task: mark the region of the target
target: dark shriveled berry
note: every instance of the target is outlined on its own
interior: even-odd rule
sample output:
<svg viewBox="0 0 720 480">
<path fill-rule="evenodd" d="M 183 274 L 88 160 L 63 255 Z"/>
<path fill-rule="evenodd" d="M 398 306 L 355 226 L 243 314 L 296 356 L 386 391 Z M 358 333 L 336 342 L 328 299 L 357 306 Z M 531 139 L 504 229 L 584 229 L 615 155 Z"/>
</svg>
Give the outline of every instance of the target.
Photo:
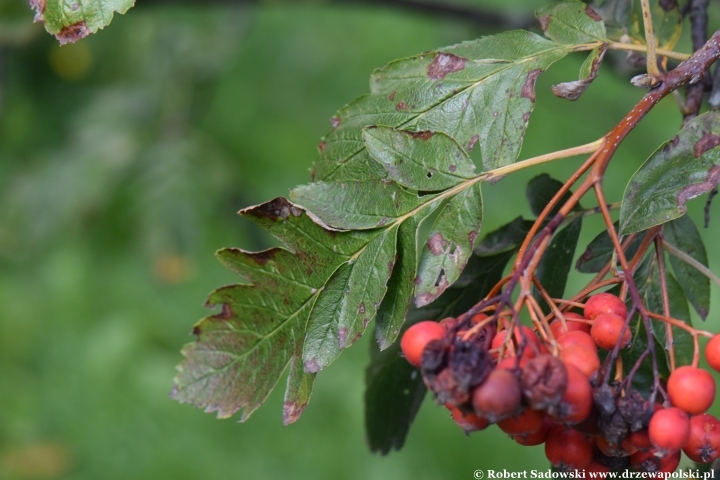
<svg viewBox="0 0 720 480">
<path fill-rule="evenodd" d="M 501 419 L 506 418 L 518 412 L 521 406 L 522 396 L 520 385 L 516 377 L 510 370 L 502 369 L 494 369 L 488 376 L 486 380 L 473 391 L 472 398 L 472 402 L 476 412 L 494 423 Z"/>
<path fill-rule="evenodd" d="M 521 380 L 522 388 L 524 396 L 531 408 L 538 410 L 545 410 L 557 406 L 565 391 L 568 380 L 567 370 L 564 364 L 560 359 L 548 354 L 544 354 L 531 359 L 523 369 Z"/>
<path fill-rule="evenodd" d="M 449 365 L 455 377 L 458 388 L 462 391 L 467 392 L 477 385 L 480 385 L 487 377 L 494 367 L 493 361 L 486 348 L 482 339 L 471 339 L 468 341 L 464 341 L 458 338 L 454 342 L 453 348 L 449 354 Z"/>
</svg>

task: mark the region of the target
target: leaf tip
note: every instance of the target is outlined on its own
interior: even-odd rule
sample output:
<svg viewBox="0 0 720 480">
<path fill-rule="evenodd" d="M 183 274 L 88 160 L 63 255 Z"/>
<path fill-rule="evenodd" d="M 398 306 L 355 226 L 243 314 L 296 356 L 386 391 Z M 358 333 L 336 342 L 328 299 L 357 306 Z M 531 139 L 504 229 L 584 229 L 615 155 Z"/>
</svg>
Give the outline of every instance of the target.
<svg viewBox="0 0 720 480">
<path fill-rule="evenodd" d="M 282 416 L 283 420 L 283 426 L 287 426 L 297 421 L 300 417 L 304 411 L 307 406 L 307 402 L 303 403 L 289 401 L 283 403 L 283 412 Z"/>
</svg>

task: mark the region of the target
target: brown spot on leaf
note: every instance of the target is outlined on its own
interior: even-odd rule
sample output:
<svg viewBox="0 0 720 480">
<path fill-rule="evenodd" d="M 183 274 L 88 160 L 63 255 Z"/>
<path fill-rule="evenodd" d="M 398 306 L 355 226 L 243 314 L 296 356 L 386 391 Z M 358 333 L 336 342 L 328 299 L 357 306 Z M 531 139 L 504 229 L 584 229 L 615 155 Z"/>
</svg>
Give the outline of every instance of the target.
<svg viewBox="0 0 720 480">
<path fill-rule="evenodd" d="M 388 97 L 388 98 L 390 101 L 394 101 L 394 100 L 396 93 L 394 90 Z"/>
<path fill-rule="evenodd" d="M 347 337 L 348 333 L 347 328 L 343 327 L 340 327 L 338 331 L 338 347 L 342 349 L 346 347 L 347 341 Z"/>
<path fill-rule="evenodd" d="M 676 135 L 671 141 L 667 142 L 663 148 L 663 152 L 667 154 L 668 153 L 675 148 L 676 148 L 680 141 L 680 137 Z"/>
<path fill-rule="evenodd" d="M 258 252 L 250 253 L 249 256 L 253 260 L 259 265 L 263 266 L 269 261 L 274 258 L 274 256 L 281 250 L 278 248 L 272 248 L 267 250 Z"/>
<path fill-rule="evenodd" d="M 395 108 L 397 112 L 398 111 L 407 110 L 408 107 L 407 106 L 406 102 L 402 101 L 398 103 Z"/>
<path fill-rule="evenodd" d="M 412 138 L 421 140 L 426 141 L 432 137 L 434 136 L 434 132 L 430 131 L 421 131 L 417 132 L 408 132 L 409 134 Z"/>
<path fill-rule="evenodd" d="M 523 120 L 526 124 L 529 120 L 529 116 L 530 118 L 531 113 L 532 112 L 528 111 L 524 113 L 522 119 L 523 117 Z"/>
<path fill-rule="evenodd" d="M 712 134 L 709 132 L 705 132 L 699 140 L 695 143 L 694 148 L 694 153 L 696 159 L 709 150 L 714 148 L 720 145 L 720 136 Z"/>
<path fill-rule="evenodd" d="M 338 128 L 340 125 L 342 120 L 341 117 L 340 117 L 335 116 L 330 119 L 330 122 L 333 128 Z"/>
<path fill-rule="evenodd" d="M 466 59 L 452 54 L 444 53 L 439 53 L 428 67 L 428 77 L 434 80 L 442 79 L 448 74 L 463 70 L 467 61 Z"/>
<path fill-rule="evenodd" d="M 289 402 L 284 402 L 283 407 L 283 427 L 291 424 L 298 420 L 303 412 L 307 406 L 307 403 Z"/>
<path fill-rule="evenodd" d="M 305 372 L 310 373 L 315 373 L 321 370 L 321 368 L 316 358 L 308 361 L 304 362 L 304 368 Z"/>
<path fill-rule="evenodd" d="M 521 97 L 527 98 L 534 102 L 535 102 L 535 85 L 537 78 L 543 71 L 542 69 L 536 69 L 529 72 L 528 73 L 525 81 L 521 90 Z"/>
<path fill-rule="evenodd" d="M 659 3 L 661 7 L 666 12 L 668 12 L 678 7 L 678 3 L 677 0 L 659 0 Z"/>
<path fill-rule="evenodd" d="M 438 255 L 442 254 L 447 246 L 447 243 L 439 231 L 431 236 L 428 240 L 427 244 L 430 251 L 433 255 Z"/>
<path fill-rule="evenodd" d="M 474 245 L 479 233 L 477 231 L 473 230 L 468 233 L 468 237 L 469 243 L 471 247 L 471 249 Z"/>
<path fill-rule="evenodd" d="M 240 211 L 241 215 L 251 215 L 257 218 L 266 218 L 276 222 L 279 218 L 286 219 L 291 215 L 295 216 L 299 216 L 302 214 L 302 210 L 294 205 L 286 199 L 282 197 L 278 197 L 266 203 L 251 207 Z"/>
<path fill-rule="evenodd" d="M 45 20 L 43 15 L 46 7 L 46 0 L 30 0 L 30 4 L 31 8 L 35 10 L 34 22 L 39 22 Z"/>
<path fill-rule="evenodd" d="M 538 18 L 542 31 L 545 32 L 547 31 L 549 25 L 550 17 L 547 15 Z"/>
<path fill-rule="evenodd" d="M 457 166 L 455 165 L 450 165 L 449 164 L 448 169 L 451 172 L 455 172 L 457 170 Z"/>
<path fill-rule="evenodd" d="M 479 140 L 479 135 L 473 135 L 470 139 L 468 143 L 468 151 L 472 151 L 476 145 Z"/>
<path fill-rule="evenodd" d="M 361 302 L 359 306 L 359 310 L 358 310 L 360 314 L 364 314 L 366 310 L 365 311 L 365 307 L 364 302 Z"/>
<path fill-rule="evenodd" d="M 321 141 L 318 145 L 318 149 L 320 153 L 324 152 L 324 151 L 326 148 L 326 143 L 325 141 Z"/>
<path fill-rule="evenodd" d="M 579 257 L 576 263 L 576 268 L 580 268 L 583 264 L 589 261 L 593 258 L 593 251 L 589 248 L 587 248 L 583 254 Z"/>
<path fill-rule="evenodd" d="M 702 194 L 710 191 L 720 183 L 720 166 L 717 165 L 713 165 L 708 172 L 706 180 L 700 183 L 686 186 L 678 192 L 676 198 L 678 206 L 683 213 L 686 211 L 685 202 Z"/>
<path fill-rule="evenodd" d="M 64 27 L 55 35 L 61 45 L 69 43 L 72 43 L 88 36 L 91 32 L 84 21 L 68 26 Z"/>
<path fill-rule="evenodd" d="M 603 21 L 602 20 L 602 19 L 598 13 L 588 5 L 586 5 L 585 9 L 585 13 L 593 20 L 599 22 Z"/>
</svg>

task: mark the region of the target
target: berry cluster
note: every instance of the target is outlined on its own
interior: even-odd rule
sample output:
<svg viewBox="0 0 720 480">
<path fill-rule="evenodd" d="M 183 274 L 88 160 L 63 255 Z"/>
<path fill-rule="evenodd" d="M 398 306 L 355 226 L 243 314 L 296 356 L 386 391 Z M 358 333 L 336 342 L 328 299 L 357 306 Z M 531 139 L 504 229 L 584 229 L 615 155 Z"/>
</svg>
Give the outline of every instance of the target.
<svg viewBox="0 0 720 480">
<path fill-rule="evenodd" d="M 715 381 L 709 372 L 694 366 L 679 366 L 670 375 L 662 393 L 666 403 L 656 403 L 654 394 L 647 399 L 620 377 L 607 383 L 601 373 L 601 353 L 627 347 L 632 340 L 626 305 L 614 294 L 601 293 L 588 298 L 582 315 L 570 311 L 556 316 L 545 332 L 537 332 L 526 326 L 514 326 L 509 335 L 506 322 L 497 322 L 502 315 L 477 314 L 416 323 L 406 331 L 401 340 L 401 348 L 408 362 L 421 369 L 424 381 L 437 400 L 449 410 L 455 422 L 467 432 L 482 430 L 494 423 L 518 443 L 527 446 L 545 444 L 546 456 L 555 467 L 566 470 L 610 471 L 631 468 L 646 472 L 672 472 L 677 468 L 682 450 L 693 462 L 708 463 L 720 457 L 720 420 L 706 413 L 715 398 Z M 710 340 L 706 348 L 706 358 L 711 368 L 720 371 L 720 334 Z"/>
</svg>

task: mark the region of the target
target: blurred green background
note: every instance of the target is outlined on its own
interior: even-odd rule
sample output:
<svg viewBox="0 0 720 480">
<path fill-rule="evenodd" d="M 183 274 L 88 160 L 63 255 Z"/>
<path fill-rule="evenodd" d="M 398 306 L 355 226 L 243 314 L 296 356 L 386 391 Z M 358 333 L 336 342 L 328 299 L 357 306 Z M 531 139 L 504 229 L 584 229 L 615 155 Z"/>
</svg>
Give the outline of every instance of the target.
<svg viewBox="0 0 720 480">
<path fill-rule="evenodd" d="M 494 428 L 466 437 L 449 419 L 445 410 L 426 400 L 403 450 L 385 457 L 370 454 L 364 441 L 362 400 L 370 334 L 319 375 L 312 401 L 299 423 L 281 428 L 282 388 L 244 424 L 223 420 L 168 398 L 181 346 L 191 340 L 191 326 L 207 313 L 202 302 L 211 289 L 237 280 L 212 257 L 220 246 L 265 249 L 272 240 L 235 214 L 238 209 L 287 194 L 289 188 L 308 181 L 318 142 L 335 110 L 367 90 L 369 72 L 391 60 L 495 32 L 470 21 L 371 4 L 336 5 L 330 2 L 174 5 L 172 1 L 142 2 L 101 32 L 78 43 L 61 47 L 36 24 L 24 2 L 0 0 L 0 478 L 122 479 L 329 478 L 366 479 L 470 478 L 475 469 L 547 468 L 542 447 L 522 448 Z M 557 64 L 538 81 L 538 104 L 527 134 L 522 158 L 591 141 L 607 132 L 643 93 L 627 83 L 632 72 L 622 67 L 623 54 L 608 59 L 595 85 L 576 104 L 552 97 L 551 84 L 575 79 L 583 58 L 575 55 Z M 677 131 L 680 120 L 673 98 L 664 100 L 630 137 L 609 170 L 608 199 L 618 201 L 628 178 L 650 152 Z M 524 199 L 524 184 L 541 169 L 514 175 L 485 189 L 486 232 L 520 214 L 531 215 Z M 497 0 L 465 3 L 480 6 L 520 21 L 545 2 Z M 713 268 L 720 271 L 720 218 L 714 218 L 705 235 Z M 574 159 L 545 168 L 562 179 L 582 160 Z M 603 227 L 595 218 L 587 222 L 581 241 L 586 243 Z M 690 215 L 701 220 L 704 198 L 691 203 Z M 708 328 L 718 329 L 716 290 Z M 577 274 L 568 290 L 578 290 L 583 279 Z M 686 32 L 679 50 L 689 50 Z"/>
</svg>

